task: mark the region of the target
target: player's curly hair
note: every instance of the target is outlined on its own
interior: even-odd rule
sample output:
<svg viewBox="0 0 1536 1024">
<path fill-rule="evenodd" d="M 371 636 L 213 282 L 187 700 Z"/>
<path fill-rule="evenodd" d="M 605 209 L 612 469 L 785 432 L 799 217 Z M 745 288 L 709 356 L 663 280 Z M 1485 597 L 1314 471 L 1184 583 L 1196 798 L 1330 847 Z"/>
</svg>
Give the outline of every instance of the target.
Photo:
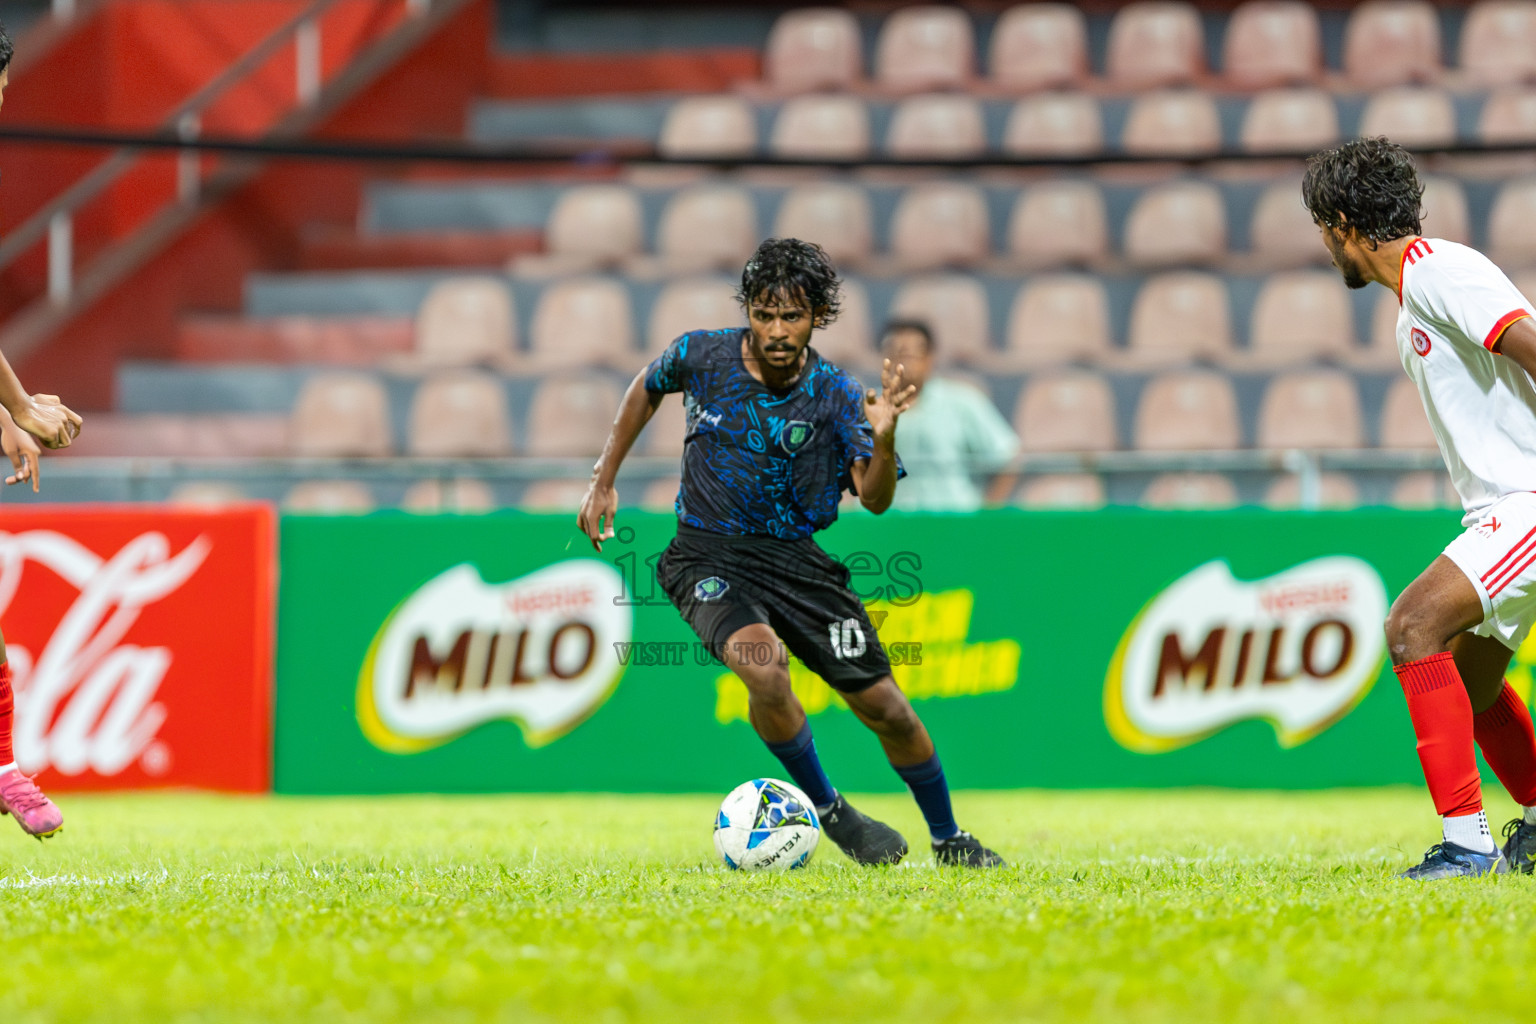
<svg viewBox="0 0 1536 1024">
<path fill-rule="evenodd" d="M 805 302 L 811 310 L 815 328 L 823 328 L 833 322 L 841 311 L 840 294 L 841 282 L 829 255 L 817 244 L 791 238 L 783 239 L 771 238 L 763 241 L 745 265 L 736 298 L 745 306 L 751 302 L 777 296 Z"/>
<path fill-rule="evenodd" d="M 1362 238 L 1376 244 L 1421 232 L 1423 186 L 1412 158 L 1403 147 L 1383 137 L 1356 139 L 1310 157 L 1302 186 L 1302 198 L 1315 223 L 1335 229 L 1353 229 Z"/>
<path fill-rule="evenodd" d="M 12 59 L 14 51 L 12 42 L 3 24 L 0 24 L 0 72 L 4 72 L 8 67 Z"/>
</svg>

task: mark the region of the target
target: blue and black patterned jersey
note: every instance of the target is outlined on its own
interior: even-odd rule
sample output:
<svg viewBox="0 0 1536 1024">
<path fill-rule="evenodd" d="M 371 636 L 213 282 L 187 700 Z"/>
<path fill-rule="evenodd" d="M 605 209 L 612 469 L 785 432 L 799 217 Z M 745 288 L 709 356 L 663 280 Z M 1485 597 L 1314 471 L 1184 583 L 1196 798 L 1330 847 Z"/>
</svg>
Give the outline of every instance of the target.
<svg viewBox="0 0 1536 1024">
<path fill-rule="evenodd" d="M 872 431 L 864 411 L 864 388 L 857 380 L 810 349 L 801 379 L 787 392 L 775 392 L 751 375 L 740 354 L 745 328 L 684 333 L 646 369 L 645 386 L 651 393 L 683 392 L 687 423 L 681 487 L 675 506 L 680 522 L 706 531 L 734 535 L 767 535 L 785 539 L 803 539 L 835 522 L 843 490 L 855 490 L 849 471 L 854 461 L 873 457 Z"/>
</svg>

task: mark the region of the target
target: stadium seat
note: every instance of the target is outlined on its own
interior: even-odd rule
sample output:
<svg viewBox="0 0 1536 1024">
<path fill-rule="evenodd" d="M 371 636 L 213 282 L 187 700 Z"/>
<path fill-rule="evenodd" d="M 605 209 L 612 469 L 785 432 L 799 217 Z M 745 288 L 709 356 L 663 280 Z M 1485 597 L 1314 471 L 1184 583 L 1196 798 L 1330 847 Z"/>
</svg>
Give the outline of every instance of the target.
<svg viewBox="0 0 1536 1024">
<path fill-rule="evenodd" d="M 1004 130 L 1003 145 L 1004 152 L 1025 157 L 1068 156 L 1090 155 L 1101 151 L 1104 145 L 1102 115 L 1098 101 L 1089 94 L 1077 92 L 1049 92 L 1021 99 L 1012 108 Z"/>
<path fill-rule="evenodd" d="M 688 331 L 746 326 L 746 316 L 735 296 L 735 286 L 731 281 L 720 278 L 690 278 L 671 282 L 665 286 L 652 306 L 647 333 L 647 359 L 652 359 L 662 354 L 672 341 Z"/>
<path fill-rule="evenodd" d="M 1174 271 L 1152 276 L 1143 284 L 1133 304 L 1128 335 L 1129 359 L 1146 363 L 1173 362 L 1227 355 L 1232 349 L 1231 317 L 1226 282 L 1218 275 L 1196 271 Z"/>
<path fill-rule="evenodd" d="M 1111 451 L 1119 447 L 1113 394 L 1104 376 L 1086 371 L 1070 371 L 1044 375 L 1030 379 L 1018 397 L 1012 424 L 1020 438 L 1022 450 L 1026 452 L 1072 452 Z"/>
<path fill-rule="evenodd" d="M 1529 82 L 1536 77 L 1536 4 L 1529 0 L 1481 0 L 1470 8 L 1462 25 L 1459 49 L 1459 68 L 1469 82 L 1484 86 Z"/>
<path fill-rule="evenodd" d="M 1358 448 L 1365 445 L 1358 391 L 1354 380 L 1347 374 L 1334 370 L 1307 370 L 1277 376 L 1267 387 L 1260 406 L 1256 444 L 1259 448 Z"/>
<path fill-rule="evenodd" d="M 664 397 L 641 434 L 641 444 L 646 455 L 652 456 L 679 457 L 683 454 L 687 426 L 684 402 L 682 394 L 669 394 Z"/>
<path fill-rule="evenodd" d="M 1269 186 L 1258 200 L 1250 228 L 1250 244 L 1253 259 L 1263 267 L 1276 268 L 1330 263 L 1331 258 L 1313 221 L 1301 198 L 1299 181 L 1285 180 Z"/>
<path fill-rule="evenodd" d="M 876 46 L 875 79 L 881 87 L 891 92 L 912 93 L 938 89 L 965 88 L 975 76 L 975 47 L 974 28 L 967 11 L 946 5 L 927 5 L 900 9 L 889 16 L 881 27 Z"/>
<path fill-rule="evenodd" d="M 1225 256 L 1227 231 L 1225 206 L 1221 193 L 1214 185 L 1203 181 L 1185 180 L 1151 188 L 1142 193 L 1128 215 L 1123 248 L 1124 254 L 1131 263 L 1145 267 L 1165 267 L 1179 265 L 1210 265 Z"/>
<path fill-rule="evenodd" d="M 1356 507 L 1360 504 L 1359 490 L 1353 479 L 1346 474 L 1337 472 L 1325 472 L 1320 475 L 1317 507 L 1325 509 L 1348 509 Z M 1274 480 L 1266 490 L 1264 504 L 1274 509 L 1297 509 L 1302 507 L 1300 477 L 1295 474 L 1286 474 Z"/>
<path fill-rule="evenodd" d="M 1162 90 L 1138 96 L 1131 106 L 1121 138 L 1121 148 L 1128 153 L 1144 155 L 1194 155 L 1218 151 L 1222 144 L 1220 117 L 1215 102 L 1209 94 L 1193 90 Z"/>
<path fill-rule="evenodd" d="M 1423 198 L 1424 213 L 1421 225 L 1425 236 L 1442 238 L 1468 245 L 1471 240 L 1470 217 L 1466 193 L 1459 181 L 1448 177 L 1423 175 L 1421 179 L 1425 187 Z"/>
<path fill-rule="evenodd" d="M 326 514 L 361 514 L 373 511 L 376 506 L 372 493 L 365 483 L 348 480 L 315 480 L 298 483 L 288 492 L 282 504 L 285 511 L 292 512 Z"/>
<path fill-rule="evenodd" d="M 654 480 L 647 484 L 641 494 L 638 505 L 643 509 L 656 512 L 671 512 L 675 507 L 676 499 L 681 486 L 681 476 L 671 476 Z"/>
<path fill-rule="evenodd" d="M 1368 0 L 1352 9 L 1345 28 L 1343 64 L 1346 76 L 1357 86 L 1375 88 L 1435 80 L 1441 72 L 1441 41 L 1438 15 L 1434 7 L 1424 0 Z"/>
<path fill-rule="evenodd" d="M 1193 82 L 1205 73 L 1205 45 L 1203 27 L 1198 11 L 1190 4 L 1168 0 L 1144 0 L 1128 4 L 1117 11 L 1111 21 L 1107 46 L 1106 75 L 1117 88 L 1137 89 Z"/>
<path fill-rule="evenodd" d="M 1102 280 L 1095 275 L 1039 275 L 1020 288 L 1012 305 L 1007 328 L 1005 355 L 1008 362 L 1028 366 L 1102 357 L 1111 350 L 1108 304 Z"/>
<path fill-rule="evenodd" d="M 1088 79 L 1089 67 L 1086 18 L 1078 7 L 1066 3 L 1044 2 L 1017 5 L 1006 11 L 993 28 L 989 59 L 989 70 L 992 81 L 1002 89 L 1018 92 L 1071 86 Z"/>
<path fill-rule="evenodd" d="M 958 275 L 940 275 L 909 280 L 900 287 L 891 304 L 892 317 L 920 319 L 932 326 L 937 349 L 936 361 L 941 365 L 984 362 L 992 355 L 990 321 L 986 292 L 980 282 L 973 277 Z"/>
<path fill-rule="evenodd" d="M 753 155 L 758 147 L 756 111 L 744 98 L 727 95 L 689 97 L 680 100 L 668 110 L 658 142 L 658 151 L 664 156 L 674 158 L 701 157 L 736 157 Z"/>
<path fill-rule="evenodd" d="M 757 212 L 752 197 L 745 189 L 728 185 L 701 185 L 678 192 L 664 207 L 657 231 L 656 253 L 672 273 L 721 269 L 737 272 L 758 245 Z"/>
<path fill-rule="evenodd" d="M 1162 474 L 1154 478 L 1143 493 L 1140 505 L 1149 508 L 1168 510 L 1204 510 L 1233 508 L 1239 503 L 1235 486 L 1230 479 L 1219 473 L 1185 472 Z"/>
<path fill-rule="evenodd" d="M 1536 88 L 1525 86 L 1510 86 L 1497 89 L 1486 98 L 1480 114 L 1478 135 L 1481 141 L 1489 143 L 1523 143 L 1536 142 Z"/>
<path fill-rule="evenodd" d="M 407 448 L 411 455 L 446 458 L 506 456 L 512 453 L 512 433 L 504 385 L 500 379 L 480 371 L 449 371 L 427 378 L 417 389 L 410 408 Z"/>
<path fill-rule="evenodd" d="M 1297 0 L 1249 0 L 1238 7 L 1231 15 L 1225 32 L 1223 68 L 1226 78 L 1233 84 L 1243 88 L 1260 89 L 1315 81 L 1321 76 L 1323 64 L 1320 24 L 1316 10 L 1311 4 Z"/>
<path fill-rule="evenodd" d="M 1406 146 L 1443 145 L 1456 141 L 1456 115 L 1450 96 L 1442 90 L 1421 86 L 1402 86 L 1379 91 L 1369 98 L 1361 115 L 1360 134 L 1365 137 L 1385 136 Z"/>
<path fill-rule="evenodd" d="M 874 328 L 868 295 L 862 283 L 844 278 L 842 287 L 841 310 L 836 321 L 812 335 L 812 344 L 819 353 L 841 367 L 852 370 L 861 370 L 878 366 L 878 354 L 875 348 Z"/>
<path fill-rule="evenodd" d="M 211 509 L 248 502 L 252 500 L 238 485 L 229 482 L 201 480 L 181 484 L 172 491 L 167 500 L 171 507 Z"/>
<path fill-rule="evenodd" d="M 1134 445 L 1137 449 L 1151 451 L 1223 450 L 1242 447 L 1242 437 L 1235 391 L 1227 377 L 1210 371 L 1191 370 L 1164 373 L 1147 382 L 1139 401 L 1135 421 Z"/>
<path fill-rule="evenodd" d="M 423 479 L 410 486 L 402 497 L 401 508 L 417 513 L 477 513 L 495 510 L 497 504 L 493 491 L 485 481 L 470 477 L 458 477 L 447 479 Z"/>
<path fill-rule="evenodd" d="M 587 457 L 599 454 L 606 440 L 621 398 L 621 392 L 612 380 L 604 375 L 566 372 L 551 375 L 542 381 L 533 396 L 528 413 L 526 455 L 538 457 Z"/>
<path fill-rule="evenodd" d="M 854 85 L 862 76 L 863 64 L 862 39 L 858 20 L 848 10 L 821 6 L 788 11 L 778 18 L 770 32 L 764 55 L 765 78 L 773 90 L 786 95 L 825 89 L 845 89 Z"/>
<path fill-rule="evenodd" d="M 290 418 L 290 444 L 295 455 L 319 457 L 368 457 L 390 455 L 394 450 L 389 419 L 388 398 L 382 383 L 370 374 L 338 373 L 311 376 L 302 387 Z"/>
<path fill-rule="evenodd" d="M 1536 177 L 1526 177 L 1504 183 L 1497 195 L 1488 221 L 1488 253 L 1495 261 L 1513 267 L 1536 263 Z"/>
<path fill-rule="evenodd" d="M 872 144 L 870 114 L 867 104 L 859 97 L 848 95 L 812 95 L 796 97 L 785 103 L 776 116 L 770 138 L 770 152 L 779 157 L 814 159 L 857 159 L 870 155 Z"/>
<path fill-rule="evenodd" d="M 981 106 L 973 97 L 957 94 L 928 94 L 905 99 L 896 106 L 888 130 L 886 148 L 891 156 L 906 158 L 961 158 L 981 155 L 988 145 Z"/>
<path fill-rule="evenodd" d="M 545 247 L 549 255 L 576 258 L 587 264 L 575 269 L 591 269 L 614 264 L 641 251 L 644 246 L 643 215 L 639 198 L 634 189 L 622 185 L 597 184 L 571 187 L 560 194 L 546 224 Z"/>
<path fill-rule="evenodd" d="M 1047 474 L 1027 478 L 1014 497 L 1012 503 L 1023 508 L 1042 509 L 1096 509 L 1106 504 L 1107 499 L 1102 479 L 1095 474 Z"/>
<path fill-rule="evenodd" d="M 1047 267 L 1096 264 L 1109 255 L 1107 216 L 1103 194 L 1096 185 L 1085 179 L 1064 178 L 1033 185 L 1016 200 L 1010 218 L 1008 233 L 1009 256 L 1028 267 Z"/>
<path fill-rule="evenodd" d="M 588 488 L 587 480 L 565 478 L 561 479 L 546 479 L 535 481 L 526 487 L 518 503 L 520 508 L 526 511 L 546 513 L 566 513 L 574 518 L 584 499 Z"/>
<path fill-rule="evenodd" d="M 777 213 L 774 232 L 777 237 L 798 238 L 820 244 L 840 267 L 860 264 L 869 259 L 874 246 L 873 213 L 868 193 L 857 186 L 833 181 L 822 181 L 795 187 L 785 195 Z"/>
<path fill-rule="evenodd" d="M 628 290 L 616 280 L 599 277 L 580 277 L 557 281 L 544 287 L 535 308 L 531 328 L 531 364 L 541 370 L 583 366 L 608 366 L 632 371 L 641 359 L 634 349 L 634 326 Z"/>
<path fill-rule="evenodd" d="M 504 280 L 494 278 L 457 278 L 440 282 L 430 289 L 417 311 L 415 349 L 409 359 L 412 363 L 429 366 L 458 366 L 509 360 L 516 355 L 516 322 L 511 294 Z"/>
<path fill-rule="evenodd" d="M 1374 301 L 1367 351 L 1362 355 L 1365 362 L 1382 367 L 1399 367 L 1400 357 L 1396 339 L 1396 325 L 1401 306 L 1395 293 L 1384 290 Z"/>
<path fill-rule="evenodd" d="M 1337 143 L 1341 134 L 1334 98 L 1324 90 L 1313 88 L 1278 88 L 1259 93 L 1248 105 L 1242 122 L 1240 142 L 1243 149 L 1250 152 L 1302 152 L 1313 151 Z"/>
<path fill-rule="evenodd" d="M 950 181 L 937 181 L 913 186 L 901 196 L 892 215 L 890 229 L 891 254 L 902 268 L 908 270 L 931 270 L 943 267 L 966 267 L 974 265 L 990 255 L 989 218 L 985 195 L 973 185 Z"/>
<path fill-rule="evenodd" d="M 1336 359 L 1348 356 L 1354 347 L 1353 306 L 1349 293 L 1336 271 L 1302 270 L 1275 274 L 1266 280 L 1253 306 L 1249 356 L 1270 363 L 1296 363 L 1319 359 Z"/>
<path fill-rule="evenodd" d="M 203 414 L 149 413 L 129 414 L 93 413 L 88 416 L 91 426 L 72 445 L 56 454 L 64 458 L 133 456 L 179 458 L 276 458 L 293 453 L 291 417 L 280 414 L 242 413 Z"/>
<path fill-rule="evenodd" d="M 1381 415 L 1379 438 L 1379 446 L 1388 449 L 1433 449 L 1437 447 L 1437 441 L 1425 412 L 1422 399 L 1415 384 L 1406 377 L 1398 377 L 1389 387 Z"/>
<path fill-rule="evenodd" d="M 1405 474 L 1399 478 L 1392 490 L 1390 500 L 1392 505 L 1399 508 L 1419 509 L 1458 508 L 1461 504 L 1446 474 L 1433 471 L 1419 471 Z"/>
</svg>

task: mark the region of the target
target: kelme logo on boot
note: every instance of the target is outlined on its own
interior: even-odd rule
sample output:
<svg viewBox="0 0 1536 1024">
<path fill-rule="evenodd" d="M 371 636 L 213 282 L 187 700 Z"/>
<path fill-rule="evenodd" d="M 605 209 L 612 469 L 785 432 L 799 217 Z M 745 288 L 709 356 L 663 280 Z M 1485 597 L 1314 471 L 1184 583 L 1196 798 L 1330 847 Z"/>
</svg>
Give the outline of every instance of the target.
<svg viewBox="0 0 1536 1024">
<path fill-rule="evenodd" d="M 608 700 L 625 668 L 610 652 L 632 639 L 631 607 L 614 602 L 623 592 L 623 581 L 612 565 L 581 558 L 558 563 L 504 584 L 486 583 L 472 564 L 458 565 L 423 585 L 396 608 L 377 632 L 358 678 L 357 716 L 363 733 L 376 746 L 391 753 L 415 753 L 444 744 L 481 724 L 498 719 L 516 721 L 530 747 L 546 745 L 573 729 Z"/>
<path fill-rule="evenodd" d="M 1332 556 L 1306 562 L 1269 577 L 1252 581 L 1237 580 L 1224 560 L 1199 566 L 1152 598 L 1124 633 L 1109 668 L 1104 691 L 1104 714 L 1109 731 L 1122 746 L 1142 753 L 1161 753 L 1192 744 L 1242 720 L 1261 719 L 1272 724 L 1281 747 L 1294 747 L 1318 735 L 1351 711 L 1367 694 L 1383 667 L 1385 648 L 1382 624 L 1387 610 L 1387 594 L 1378 572 L 1369 564 L 1354 557 Z"/>
</svg>

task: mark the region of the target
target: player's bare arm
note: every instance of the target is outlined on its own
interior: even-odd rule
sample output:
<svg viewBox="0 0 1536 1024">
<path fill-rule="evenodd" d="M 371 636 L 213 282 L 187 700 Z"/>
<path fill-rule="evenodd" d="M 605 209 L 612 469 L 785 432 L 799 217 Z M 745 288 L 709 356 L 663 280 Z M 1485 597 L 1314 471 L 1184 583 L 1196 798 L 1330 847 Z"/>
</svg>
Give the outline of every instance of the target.
<svg viewBox="0 0 1536 1024">
<path fill-rule="evenodd" d="M 882 365 L 880 392 L 869 388 L 865 397 L 865 410 L 873 435 L 873 453 L 870 459 L 855 462 L 850 470 L 863 506 L 878 515 L 888 509 L 894 497 L 897 480 L 897 466 L 895 444 L 896 424 L 900 415 L 910 409 L 917 396 L 917 388 L 903 381 L 903 367 L 886 359 Z"/>
<path fill-rule="evenodd" d="M 41 449 L 36 439 L 30 434 L 16 426 L 8 411 L 0 407 L 0 446 L 13 465 L 14 472 L 5 478 L 6 485 L 30 482 L 34 494 L 40 491 L 40 461 Z"/>
<path fill-rule="evenodd" d="M 25 390 L 4 356 L 0 353 L 0 404 L 9 414 L 17 427 L 36 438 L 45 448 L 56 449 L 66 447 L 78 436 L 83 422 L 80 416 L 62 404 L 56 395 L 30 394 Z"/>
<path fill-rule="evenodd" d="M 646 390 L 643 372 L 636 376 L 628 387 L 603 450 L 593 470 L 592 478 L 578 514 L 578 528 L 588 536 L 596 551 L 602 551 L 602 542 L 614 536 L 614 523 L 618 502 L 615 486 L 616 475 L 624 459 L 664 396 Z"/>
</svg>

